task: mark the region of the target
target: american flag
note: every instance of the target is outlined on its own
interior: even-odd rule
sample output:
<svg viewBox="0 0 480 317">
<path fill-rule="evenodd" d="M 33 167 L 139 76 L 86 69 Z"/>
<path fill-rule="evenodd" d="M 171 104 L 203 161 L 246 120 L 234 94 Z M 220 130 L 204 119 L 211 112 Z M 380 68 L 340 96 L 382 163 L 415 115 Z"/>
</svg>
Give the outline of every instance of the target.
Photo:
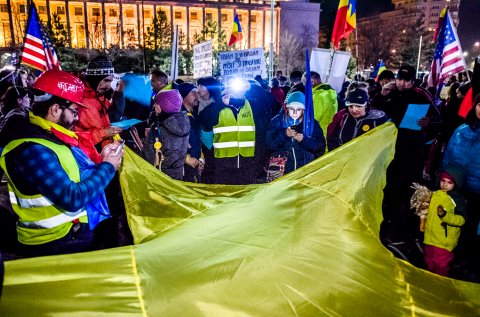
<svg viewBox="0 0 480 317">
<path fill-rule="evenodd" d="M 47 34 L 43 30 L 35 5 L 32 3 L 30 6 L 26 33 L 24 46 L 21 59 L 21 63 L 41 71 L 45 71 L 51 69 L 61 69 L 59 61 Z"/>
<path fill-rule="evenodd" d="M 459 39 L 449 11 L 447 9 L 446 18 L 444 18 L 442 26 L 438 35 L 437 44 L 428 80 L 428 86 L 435 87 L 443 83 L 444 80 L 452 75 L 458 73 L 467 69 L 463 56 L 463 54 Z"/>
</svg>

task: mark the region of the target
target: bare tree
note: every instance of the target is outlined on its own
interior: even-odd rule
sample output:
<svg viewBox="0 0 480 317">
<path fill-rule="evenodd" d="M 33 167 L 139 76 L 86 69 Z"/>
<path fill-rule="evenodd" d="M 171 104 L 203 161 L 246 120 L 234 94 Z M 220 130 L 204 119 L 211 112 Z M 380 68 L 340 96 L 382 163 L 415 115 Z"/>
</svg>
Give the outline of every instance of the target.
<svg viewBox="0 0 480 317">
<path fill-rule="evenodd" d="M 375 65 L 378 59 L 383 59 L 388 67 L 398 67 L 398 63 L 401 62 L 401 58 L 399 58 L 399 54 L 401 47 L 400 43 L 404 33 L 405 26 L 405 22 L 397 21 L 394 26 L 390 21 L 380 18 L 373 22 L 364 25 L 358 29 L 359 65 L 364 68 L 371 65 Z"/>
<path fill-rule="evenodd" d="M 303 47 L 303 43 L 297 38 L 299 37 L 287 29 L 283 29 L 281 33 L 280 40 L 280 45 L 279 68 L 283 70 L 287 74 L 296 69 L 304 69 Z"/>
</svg>

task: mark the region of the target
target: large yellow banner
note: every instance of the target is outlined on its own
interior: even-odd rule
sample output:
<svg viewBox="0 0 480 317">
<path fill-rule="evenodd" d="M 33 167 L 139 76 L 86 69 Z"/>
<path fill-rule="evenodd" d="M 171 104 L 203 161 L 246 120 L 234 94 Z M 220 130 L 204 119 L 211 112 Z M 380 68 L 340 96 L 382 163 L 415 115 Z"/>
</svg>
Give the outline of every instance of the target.
<svg viewBox="0 0 480 317">
<path fill-rule="evenodd" d="M 122 190 L 136 246 L 71 255 L 47 257 L 7 262 L 4 291 L 0 304 L 0 316 L 314 316 L 480 316 L 480 285 L 440 277 L 415 267 L 394 257 L 379 241 L 378 235 L 381 218 L 382 189 L 385 182 L 385 170 L 393 156 L 396 130 L 392 124 L 386 124 L 345 145 L 304 167 L 269 184 L 245 186 L 219 186 L 185 183 L 172 180 L 160 173 L 129 150 L 125 154 L 121 175 Z"/>
</svg>

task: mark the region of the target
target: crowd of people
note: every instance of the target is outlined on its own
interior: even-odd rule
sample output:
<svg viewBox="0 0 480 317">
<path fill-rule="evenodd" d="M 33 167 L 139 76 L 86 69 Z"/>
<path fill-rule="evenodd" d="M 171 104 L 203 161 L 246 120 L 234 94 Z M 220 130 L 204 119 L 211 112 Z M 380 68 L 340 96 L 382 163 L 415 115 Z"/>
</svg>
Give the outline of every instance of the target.
<svg viewBox="0 0 480 317">
<path fill-rule="evenodd" d="M 394 158 L 387 170 L 387 182 L 384 190 L 382 240 L 387 247 L 413 241 L 422 241 L 424 233 L 418 227 L 419 219 L 411 209 L 412 183 L 421 183 L 434 190 L 430 203 L 425 229 L 425 260 L 420 264 L 439 274 L 476 281 L 480 272 L 478 226 L 480 218 L 480 147 L 477 142 L 480 124 L 480 97 L 476 98 L 472 109 L 465 120 L 456 114 L 470 84 L 450 78 L 447 98 L 441 102 L 434 101 L 435 93 L 416 78 L 416 69 L 408 65 L 401 66 L 396 75 L 390 70 L 383 71 L 376 80 L 356 77 L 354 81 L 346 81 L 339 94 L 315 72 L 311 72 L 313 108 L 313 133 L 304 134 L 306 74 L 294 70 L 287 79 L 280 70 L 269 84 L 259 76 L 252 79 L 203 77 L 193 82 L 169 81 L 168 75 L 160 69 L 151 70 L 150 77 L 152 91 L 150 104 L 133 116 L 143 122 L 136 126 L 141 144 L 129 141 L 129 133 L 111 124 L 132 116 L 129 110 L 135 102 L 125 97 L 125 83 L 120 81 L 112 85 L 114 68 L 108 57 L 100 55 L 90 61 L 85 72 L 76 76 L 65 71 L 49 70 L 27 81 L 24 73 L 17 75 L 24 80 L 2 84 L 0 128 L 1 167 L 5 173 L 12 209 L 9 215 L 16 229 L 15 252 L 24 257 L 84 251 L 131 243 L 131 239 L 110 239 L 127 227 L 122 214 L 121 193 L 116 173 L 121 163 L 123 152 L 123 139 L 151 164 L 173 179 L 190 182 L 239 185 L 269 182 L 298 168 L 389 121 L 393 122 L 398 129 Z M 427 114 L 417 122 L 418 128 L 403 128 L 402 123 L 410 104 L 428 105 Z M 457 195 L 451 202 L 448 196 L 454 188 Z M 460 207 L 466 199 L 465 209 Z"/>
</svg>

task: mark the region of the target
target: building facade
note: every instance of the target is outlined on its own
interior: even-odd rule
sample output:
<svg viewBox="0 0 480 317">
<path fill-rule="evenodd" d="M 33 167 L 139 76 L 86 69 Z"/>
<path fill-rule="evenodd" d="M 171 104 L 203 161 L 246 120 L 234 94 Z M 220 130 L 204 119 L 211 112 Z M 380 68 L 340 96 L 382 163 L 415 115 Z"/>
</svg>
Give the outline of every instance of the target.
<svg viewBox="0 0 480 317">
<path fill-rule="evenodd" d="M 145 36 L 150 33 L 155 15 L 160 11 L 164 11 L 172 32 L 174 27 L 178 25 L 179 31 L 185 36 L 184 46 L 189 49 L 194 43 L 194 37 L 202 31 L 208 21 L 215 21 L 218 27 L 225 31 L 228 40 L 232 28 L 234 15 L 238 14 L 243 31 L 243 40 L 239 49 L 262 47 L 268 49 L 270 42 L 274 42 L 278 50 L 280 26 L 291 16 L 287 13 L 292 10 L 299 14 L 308 15 L 309 24 L 315 28 L 311 31 L 318 35 L 318 30 L 320 11 L 320 5 L 308 3 L 308 0 L 292 0 L 288 2 L 274 1 L 275 8 L 273 38 L 270 28 L 270 0 L 187 0 L 161 1 L 145 0 L 141 1 L 123 0 L 103 1 L 99 0 L 83 1 L 67 1 L 39 0 L 35 2 L 41 20 L 45 22 L 57 19 L 66 26 L 69 46 L 75 48 L 94 48 L 99 49 L 117 46 L 121 48 L 134 47 L 143 47 L 145 40 Z M 0 47 L 9 47 L 23 42 L 25 26 L 28 13 L 28 5 L 27 0 L 0 0 Z"/>
</svg>

